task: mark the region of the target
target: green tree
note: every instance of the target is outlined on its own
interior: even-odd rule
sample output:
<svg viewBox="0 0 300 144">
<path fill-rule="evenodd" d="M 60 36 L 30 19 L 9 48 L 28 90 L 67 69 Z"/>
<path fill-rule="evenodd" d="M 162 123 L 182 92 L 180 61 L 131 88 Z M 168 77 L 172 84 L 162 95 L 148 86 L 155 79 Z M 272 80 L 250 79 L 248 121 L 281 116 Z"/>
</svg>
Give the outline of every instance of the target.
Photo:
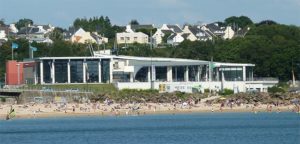
<svg viewBox="0 0 300 144">
<path fill-rule="evenodd" d="M 23 18 L 25 19 L 20 19 L 16 24 L 17 29 L 21 29 L 20 28 L 28 26 L 29 24 L 32 25 L 33 25 L 33 21 L 30 19 Z"/>
</svg>

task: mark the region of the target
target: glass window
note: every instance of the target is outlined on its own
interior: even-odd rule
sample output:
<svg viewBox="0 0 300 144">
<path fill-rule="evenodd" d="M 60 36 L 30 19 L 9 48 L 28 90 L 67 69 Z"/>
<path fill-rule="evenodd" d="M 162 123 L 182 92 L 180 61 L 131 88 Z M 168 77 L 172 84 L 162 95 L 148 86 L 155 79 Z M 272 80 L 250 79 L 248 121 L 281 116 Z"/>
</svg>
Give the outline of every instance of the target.
<svg viewBox="0 0 300 144">
<path fill-rule="evenodd" d="M 72 60 L 70 61 L 71 73 L 71 83 L 83 83 L 83 60 Z"/>
<path fill-rule="evenodd" d="M 180 82 L 184 81 L 184 79 L 185 67 L 183 66 L 175 66 L 173 67 L 172 68 L 172 77 L 174 82 Z"/>
<path fill-rule="evenodd" d="M 159 81 L 167 81 L 167 67 L 163 67 L 157 66 L 159 67 L 155 67 L 156 73 L 155 71 L 156 75 L 156 80 Z"/>
<path fill-rule="evenodd" d="M 68 81 L 68 73 L 67 66 L 68 60 L 55 60 L 54 64 L 55 68 L 55 83 L 67 83 Z"/>
<path fill-rule="evenodd" d="M 140 82 L 147 82 L 148 80 L 148 67 L 144 67 L 140 69 L 137 73 L 135 77 L 135 81 L 136 80 Z"/>
<path fill-rule="evenodd" d="M 52 60 L 45 60 L 41 61 L 43 62 L 43 81 L 46 83 L 52 83 L 51 69 L 52 65 Z"/>
<path fill-rule="evenodd" d="M 189 81 L 196 81 L 198 70 L 198 66 L 188 66 L 189 72 Z"/>
<path fill-rule="evenodd" d="M 101 78 L 103 83 L 109 83 L 110 77 L 110 60 L 108 59 L 105 59 L 101 60 L 101 66 L 102 78 Z"/>
<path fill-rule="evenodd" d="M 97 59 L 93 60 L 86 60 L 87 67 L 86 70 L 86 81 L 90 83 L 98 83 L 99 81 L 99 60 Z"/>
</svg>

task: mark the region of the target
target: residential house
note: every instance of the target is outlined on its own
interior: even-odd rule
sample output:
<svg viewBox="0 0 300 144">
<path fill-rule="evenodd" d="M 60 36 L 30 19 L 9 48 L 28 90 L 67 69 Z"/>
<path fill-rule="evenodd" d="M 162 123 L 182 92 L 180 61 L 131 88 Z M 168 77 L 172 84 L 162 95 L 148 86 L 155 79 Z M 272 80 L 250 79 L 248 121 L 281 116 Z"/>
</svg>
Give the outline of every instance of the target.
<svg viewBox="0 0 300 144">
<path fill-rule="evenodd" d="M 148 37 L 149 39 L 148 35 L 145 34 L 141 32 L 123 32 L 121 33 L 117 33 L 116 35 L 117 43 L 120 44 L 130 44 L 134 43 L 147 44 L 148 42 Z"/>
<path fill-rule="evenodd" d="M 50 25 L 30 25 L 26 27 L 22 27 L 17 33 L 17 36 L 20 38 L 25 38 L 29 40 L 31 42 L 36 41 L 34 42 L 41 43 L 53 43 L 53 42 L 49 37 L 50 32 L 51 32 L 56 28 Z"/>
<path fill-rule="evenodd" d="M 108 38 L 104 37 L 100 35 L 96 32 L 91 32 L 93 33 L 87 32 L 84 29 L 80 28 L 77 29 L 73 27 L 70 27 L 68 31 L 64 32 L 63 35 L 65 41 L 70 41 L 74 43 L 89 43 L 87 42 L 101 44 L 106 43 L 108 42 Z"/>
<path fill-rule="evenodd" d="M 177 34 L 178 33 L 174 33 L 170 35 L 167 40 L 167 43 L 171 45 L 175 46 L 179 44 L 185 40 L 185 37 L 187 37 L 187 35 Z"/>
<path fill-rule="evenodd" d="M 137 32 L 137 30 L 146 29 L 147 30 L 151 30 L 155 28 L 153 24 L 147 24 L 143 25 L 128 25 L 126 26 L 126 30 L 125 31 L 129 33 L 133 32 Z"/>
<path fill-rule="evenodd" d="M 202 31 L 201 26 L 191 26 L 188 25 L 184 26 L 183 30 L 183 34 L 189 34 L 189 36 L 185 39 L 192 41 L 197 41 L 195 40 L 203 41 L 212 40 L 212 39 L 214 36 L 214 34 L 208 30 L 203 30 Z"/>
<path fill-rule="evenodd" d="M 180 29 L 179 25 L 171 25 L 163 24 L 161 28 L 159 29 L 164 30 L 170 30 L 174 32 L 172 33 L 182 33 L 183 32 L 181 28 Z"/>
<path fill-rule="evenodd" d="M 245 27 L 247 28 L 242 28 L 244 29 L 240 28 L 238 29 L 234 36 L 235 37 L 245 37 L 245 36 L 248 32 L 250 29 L 250 27 Z"/>
<path fill-rule="evenodd" d="M 201 26 L 201 29 L 211 34 L 213 34 L 214 37 L 217 37 L 225 39 L 229 39 L 233 38 L 235 33 L 233 29 L 232 30 L 231 26 L 221 27 L 216 23 L 212 23 L 210 24 L 209 24 Z"/>
<path fill-rule="evenodd" d="M 167 36 L 165 35 L 170 35 L 174 32 L 170 30 L 166 30 L 158 29 L 157 30 L 153 35 L 152 37 L 154 41 L 153 42 L 154 45 L 162 44 L 163 43 L 167 43 L 167 41 L 163 42 L 163 37 Z"/>
</svg>

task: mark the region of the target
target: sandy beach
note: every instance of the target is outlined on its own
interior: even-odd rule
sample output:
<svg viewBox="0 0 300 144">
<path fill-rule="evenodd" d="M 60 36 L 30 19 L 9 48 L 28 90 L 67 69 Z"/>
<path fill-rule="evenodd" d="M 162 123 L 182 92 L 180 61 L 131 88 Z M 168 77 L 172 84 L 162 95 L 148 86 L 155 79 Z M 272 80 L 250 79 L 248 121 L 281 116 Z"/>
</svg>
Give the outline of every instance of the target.
<svg viewBox="0 0 300 144">
<path fill-rule="evenodd" d="M 185 113 L 218 112 L 250 112 L 254 113 L 263 112 L 284 112 L 282 111 L 295 112 L 297 108 L 293 105 L 281 105 L 277 106 L 264 104 L 254 106 L 253 104 L 230 105 L 218 104 L 205 104 L 207 103 L 190 104 L 186 102 L 181 103 L 135 103 L 129 104 L 111 103 L 87 103 L 83 104 L 71 103 L 60 103 L 38 104 L 32 103 L 19 105 L 17 104 L 12 105 L 4 104 L 0 105 L 0 119 L 5 119 L 7 114 L 12 107 L 16 113 L 16 118 L 34 118 L 57 117 L 96 116 L 109 116 L 132 115 L 159 114 L 174 114 Z"/>
</svg>

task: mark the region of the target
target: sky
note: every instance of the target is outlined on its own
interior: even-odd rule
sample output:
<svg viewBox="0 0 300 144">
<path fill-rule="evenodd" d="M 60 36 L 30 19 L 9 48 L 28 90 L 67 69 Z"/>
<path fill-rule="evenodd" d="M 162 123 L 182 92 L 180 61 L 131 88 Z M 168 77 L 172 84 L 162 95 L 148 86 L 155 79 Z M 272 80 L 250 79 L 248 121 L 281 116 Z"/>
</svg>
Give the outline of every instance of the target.
<svg viewBox="0 0 300 144">
<path fill-rule="evenodd" d="M 108 16 L 113 24 L 120 25 L 127 25 L 132 19 L 136 19 L 141 24 L 152 24 L 159 26 L 165 23 L 168 24 L 179 24 L 181 25 L 186 23 L 193 24 L 201 22 L 202 23 L 209 23 L 217 21 L 222 21 L 231 16 L 247 16 L 255 22 L 259 22 L 263 20 L 273 20 L 279 23 L 300 26 L 300 0 L 0 0 L 0 19 L 4 19 L 6 23 L 12 23 L 17 21 L 22 18 L 28 18 L 33 20 L 37 24 L 50 24 L 61 27 L 66 28 L 72 25 L 73 21 L 77 18 L 88 18 L 96 16 Z"/>
</svg>

